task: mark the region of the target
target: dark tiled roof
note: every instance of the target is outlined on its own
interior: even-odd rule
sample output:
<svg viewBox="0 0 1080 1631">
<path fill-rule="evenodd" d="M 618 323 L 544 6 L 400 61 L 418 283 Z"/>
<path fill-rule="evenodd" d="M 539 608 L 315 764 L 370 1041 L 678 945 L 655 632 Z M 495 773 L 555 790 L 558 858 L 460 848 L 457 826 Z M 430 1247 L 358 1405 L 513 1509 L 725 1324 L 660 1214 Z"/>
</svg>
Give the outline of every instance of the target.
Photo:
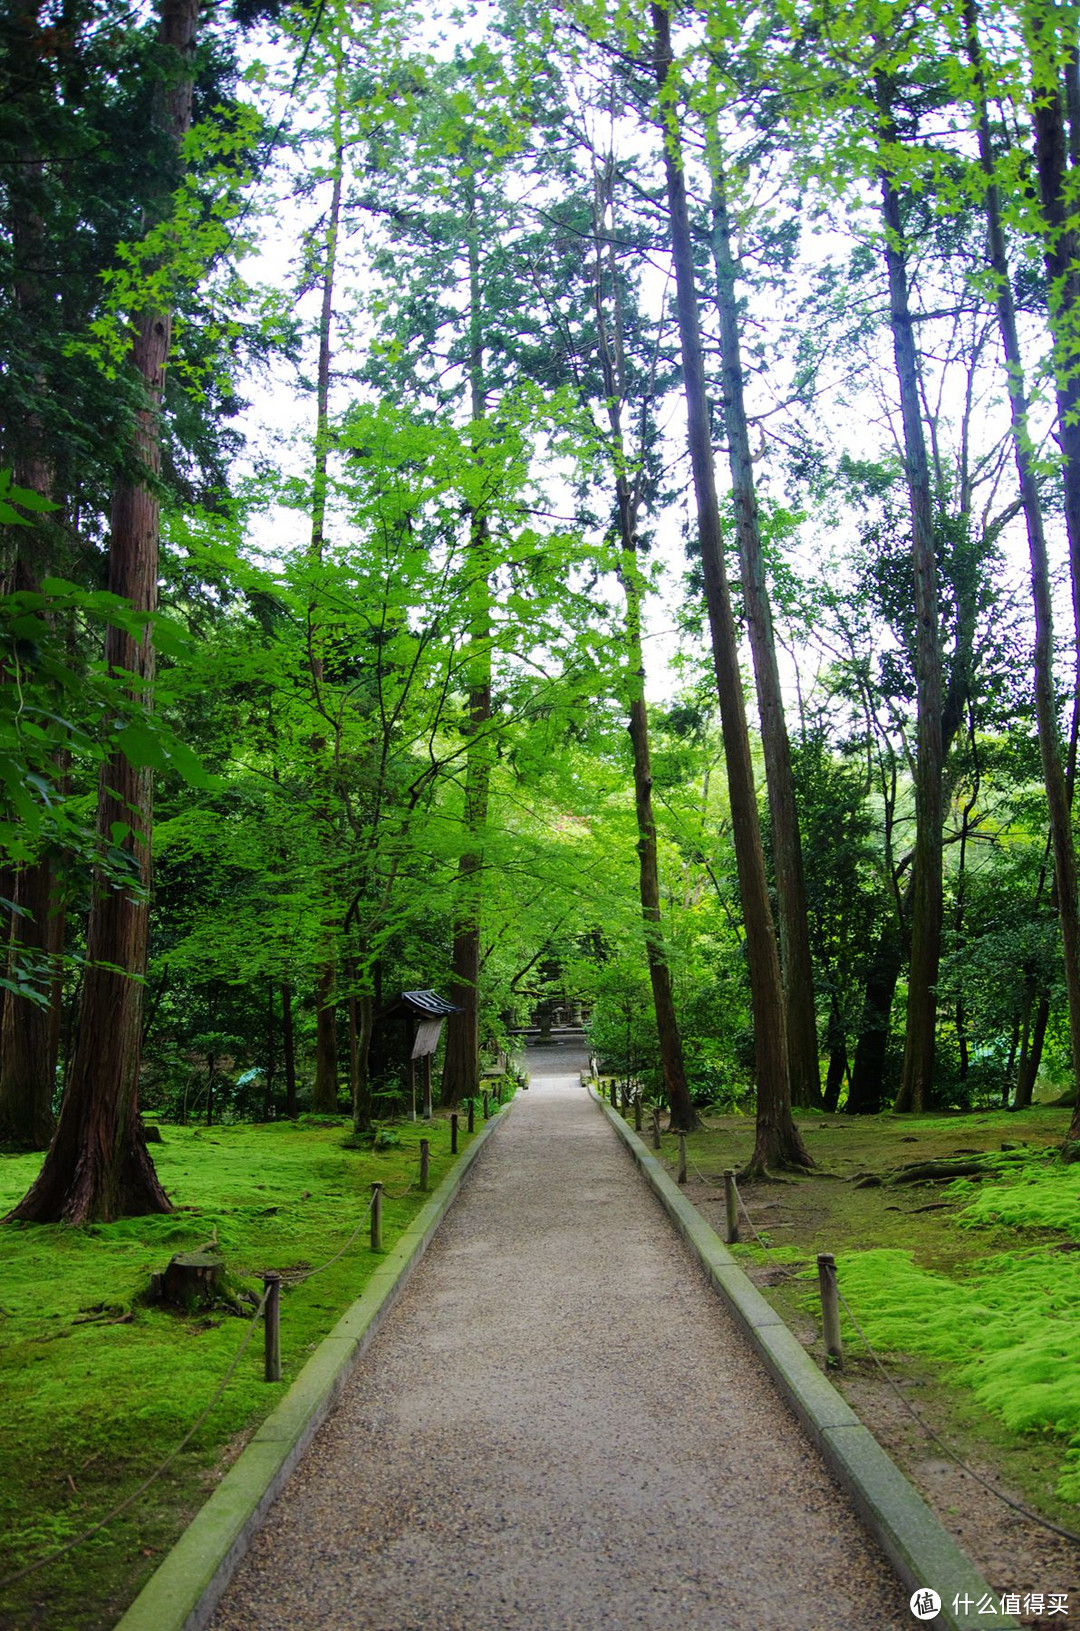
<svg viewBox="0 0 1080 1631">
<path fill-rule="evenodd" d="M 439 1017 L 460 1011 L 458 1006 L 448 1001 L 433 990 L 402 991 L 400 1000 L 415 1011 L 433 1017 Z"/>
</svg>

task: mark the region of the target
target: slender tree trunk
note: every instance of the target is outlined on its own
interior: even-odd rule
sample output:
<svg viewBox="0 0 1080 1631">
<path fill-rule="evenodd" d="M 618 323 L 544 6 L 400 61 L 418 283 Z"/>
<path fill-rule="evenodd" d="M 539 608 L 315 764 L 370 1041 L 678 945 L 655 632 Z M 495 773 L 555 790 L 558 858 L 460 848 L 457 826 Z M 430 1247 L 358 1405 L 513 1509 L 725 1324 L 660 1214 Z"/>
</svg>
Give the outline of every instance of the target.
<svg viewBox="0 0 1080 1631">
<path fill-rule="evenodd" d="M 778 951 L 768 891 L 734 620 L 726 574 L 714 469 L 691 235 L 678 125 L 669 96 L 675 91 L 668 8 L 657 0 L 651 0 L 655 71 L 664 110 L 664 156 L 688 423 L 688 436 L 697 508 L 698 529 L 725 750 L 731 818 L 745 930 L 755 1041 L 757 1096 L 756 1143 L 747 1171 L 758 1174 L 773 1166 L 813 1166 L 792 1118 L 787 1063 L 784 1002 Z"/>
<path fill-rule="evenodd" d="M 818 1108 L 822 1103 L 812 963 L 801 842 L 788 738 L 762 544 L 743 387 L 736 280 L 719 143 L 714 129 L 711 146 L 712 238 L 721 334 L 724 427 L 726 431 L 746 618 L 753 660 L 771 822 L 781 965 L 784 984 L 790 1088 L 793 1105 Z"/>
<path fill-rule="evenodd" d="M 283 1057 L 286 1085 L 285 1115 L 289 1118 L 295 1120 L 298 1114 L 294 1027 L 292 1011 L 292 986 L 288 981 L 281 984 L 282 1008 L 282 1035 Z"/>
<path fill-rule="evenodd" d="M 1054 866 L 1054 883 L 1062 940 L 1074 1082 L 1080 1085 L 1080 895 L 1063 748 L 1060 737 L 1053 665 L 1054 643 L 1051 578 L 1040 498 L 1028 424 L 1028 404 L 992 149 L 975 0 L 967 0 L 965 11 L 969 57 L 975 72 L 980 159 L 987 182 L 985 195 L 990 263 L 995 276 L 996 306 L 1005 359 L 1014 452 L 1027 531 L 1035 621 L 1034 688 L 1042 773 L 1046 788 Z M 1080 1137 L 1080 1102 L 1069 1133 L 1070 1138 Z M 1025 1084 L 1029 1104 L 1034 1077 Z"/>
<path fill-rule="evenodd" d="M 877 1114 L 881 1110 L 892 1006 L 903 960 L 903 936 L 897 923 L 891 919 L 881 930 L 867 974 L 862 1012 L 848 1096 L 845 1108 L 847 1115 Z"/>
<path fill-rule="evenodd" d="M 899 197 L 888 169 L 881 169 L 882 204 L 894 355 L 900 394 L 911 519 L 916 622 L 917 743 L 915 774 L 916 833 L 912 877 L 911 942 L 904 1058 L 895 1109 L 921 1111 L 928 1105 L 933 1084 L 936 1031 L 936 988 L 940 959 L 943 913 L 943 874 L 942 851 L 943 801 L 942 688 L 936 557 L 932 497 L 918 391 L 918 367 L 909 302 Z M 888 83 L 879 75 L 877 89 L 883 137 L 894 140 Z"/>
<path fill-rule="evenodd" d="M 447 1017 L 441 1098 L 449 1107 L 478 1094 L 480 1078 L 480 994 L 483 885 L 483 835 L 488 815 L 491 767 L 490 735 L 492 714 L 490 632 L 489 537 L 486 515 L 477 509 L 470 520 L 470 596 L 472 603 L 469 624 L 469 709 L 464 818 L 466 847 L 459 860 L 450 995 L 458 1010 Z M 479 426 L 486 416 L 481 276 L 474 176 L 469 182 L 468 251 L 470 294 L 470 420 Z"/>
<path fill-rule="evenodd" d="M 17 874 L 14 900 L 23 915 L 12 914 L 11 959 L 36 966 L 38 973 L 34 983 L 42 1001 L 11 995 L 4 1009 L 0 1045 L 0 1141 L 31 1150 L 45 1150 L 49 1146 L 55 1126 L 51 1105 L 55 1089 L 56 1057 L 53 1044 L 59 1039 L 53 1021 L 52 1001 L 55 997 L 53 963 L 57 948 L 56 923 L 58 908 L 54 890 L 52 868 L 46 861 L 28 865 Z"/>
<path fill-rule="evenodd" d="M 1044 226 L 1042 245 L 1049 295 L 1049 321 L 1053 336 L 1057 419 L 1056 436 L 1061 453 L 1065 516 L 1069 549 L 1075 643 L 1080 662 L 1080 340 L 1075 329 L 1080 310 L 1080 239 L 1075 220 L 1075 156 L 1070 164 L 1070 149 L 1080 138 L 1075 124 L 1070 134 L 1066 127 L 1066 113 L 1076 114 L 1076 95 L 1064 94 L 1058 57 L 1062 38 L 1057 12 L 1038 3 L 1024 6 L 1030 48 L 1035 162 Z M 968 42 L 977 23 L 977 12 L 973 23 L 968 21 Z M 1070 71 L 1075 79 L 1075 40 Z M 1068 28 L 1064 12 L 1060 23 Z M 1070 19 L 1075 33 L 1075 15 Z"/>
<path fill-rule="evenodd" d="M 629 732 L 632 748 L 639 869 L 639 894 L 662 1072 L 672 1128 L 688 1132 L 699 1122 L 689 1090 L 662 919 L 656 826 L 652 803 L 652 773 L 641 632 L 642 584 L 637 555 L 638 496 L 629 481 L 621 409 L 625 399 L 624 326 L 613 240 L 609 240 L 608 262 L 614 306 L 613 335 L 609 331 L 603 293 L 603 261 L 600 248 L 602 212 L 595 212 L 594 235 L 597 246 L 594 291 L 600 359 L 615 466 L 617 510 L 622 562 L 620 574 L 626 600 L 626 635 Z M 605 203 L 610 211 L 614 236 L 613 171 L 608 166 Z"/>
<path fill-rule="evenodd" d="M 341 133 L 341 106 L 343 91 L 339 70 L 336 83 L 333 117 L 334 162 L 323 271 L 316 392 L 316 423 L 310 555 L 312 569 L 317 573 L 323 561 L 328 480 L 329 429 L 329 397 L 334 289 L 342 191 L 344 152 Z M 338 1102 L 337 1007 L 333 997 L 337 974 L 335 949 L 337 925 L 333 901 L 325 900 L 324 949 L 315 974 L 316 1006 L 316 1064 L 312 1109 L 323 1114 L 337 1114 Z M 308 614 L 309 662 L 316 704 L 320 709 L 324 663 L 314 588 Z M 320 809 L 318 817 L 328 846 L 333 844 L 333 810 L 328 801 Z M 316 755 L 326 745 L 319 737 L 312 744 Z"/>
<path fill-rule="evenodd" d="M 89 918 L 86 971 L 76 1047 L 57 1131 L 37 1181 L 9 1216 L 24 1221 L 77 1223 L 172 1210 L 148 1153 L 137 1107 L 149 906 L 152 775 L 116 754 L 101 769 L 96 830 L 106 844 L 119 824 L 130 829 L 125 842 L 137 865 L 138 888 L 109 888 L 98 878 Z M 135 416 L 133 451 L 137 474 L 114 491 L 109 558 L 109 589 L 150 613 L 156 608 L 159 517 L 157 490 L 161 451 L 158 418 L 171 335 L 171 313 L 146 309 L 134 321 L 133 364 L 144 387 L 144 401 Z M 175 173 L 163 178 L 163 208 L 180 165 L 180 146 L 191 121 L 191 67 L 199 0 L 161 0 L 159 39 L 166 71 L 159 116 L 173 141 Z M 140 698 L 153 679 L 154 657 L 149 626 L 140 641 L 112 626 L 106 637 L 105 659 L 110 669 L 133 673 Z"/>
<path fill-rule="evenodd" d="M 370 1063 L 370 1048 L 374 1016 L 374 1001 L 370 992 L 361 992 L 353 1001 L 354 1068 L 352 1101 L 354 1132 L 364 1133 L 370 1130 L 372 1123 L 372 1109 Z"/>
<path fill-rule="evenodd" d="M 847 1045 L 841 1020 L 839 1006 L 834 992 L 830 1005 L 827 1039 L 829 1058 L 823 1102 L 823 1109 L 828 1112 L 835 1112 L 848 1068 Z"/>
<path fill-rule="evenodd" d="M 17 870 L 10 895 L 22 914 L 14 913 L 8 949 L 9 977 L 15 960 L 35 968 L 33 984 L 42 1003 L 9 993 L 0 1024 L 0 1139 L 28 1149 L 47 1150 L 56 1124 L 52 1111 L 59 1045 L 59 1010 L 62 982 L 56 978 L 63 947 L 64 912 L 54 858 L 47 853 Z M 46 168 L 41 155 L 29 142 L 6 177 L 6 226 L 10 235 L 14 303 L 27 332 L 31 356 L 35 356 L 37 339 L 51 320 L 49 295 L 42 275 L 46 260 L 46 231 L 42 193 Z M 9 36 L 8 84 L 18 86 L 20 97 L 37 99 L 40 115 L 50 94 L 40 5 L 31 3 L 20 9 Z M 55 498 L 55 464 L 46 449 L 42 416 L 33 410 L 3 428 L 15 483 L 50 499 Z M 56 530 L 43 518 L 35 526 L 13 530 L 17 555 L 10 573 L 4 573 L 4 590 L 37 592 L 42 575 L 56 568 Z M 43 369 L 37 368 L 39 391 L 47 390 Z"/>
<path fill-rule="evenodd" d="M 316 972 L 315 1000 L 317 1009 L 316 1030 L 316 1064 L 312 1106 L 313 1110 L 321 1114 L 336 1114 L 338 1110 L 337 1006 L 333 999 L 333 991 L 336 978 L 336 965 L 331 960 L 322 962 Z"/>
<path fill-rule="evenodd" d="M 264 1075 L 263 1120 L 268 1121 L 274 1116 L 274 1092 L 277 1068 L 277 1031 L 275 1007 L 275 989 L 273 979 L 267 979 L 266 1029 L 265 1034 L 266 1062 Z"/>
<path fill-rule="evenodd" d="M 1044 993 L 1039 996 L 1034 1023 L 1025 1042 L 1017 1076 L 1016 1089 L 1012 1108 L 1017 1109 L 1028 1108 L 1031 1104 L 1040 1066 L 1050 1008 L 1049 998 Z"/>
</svg>

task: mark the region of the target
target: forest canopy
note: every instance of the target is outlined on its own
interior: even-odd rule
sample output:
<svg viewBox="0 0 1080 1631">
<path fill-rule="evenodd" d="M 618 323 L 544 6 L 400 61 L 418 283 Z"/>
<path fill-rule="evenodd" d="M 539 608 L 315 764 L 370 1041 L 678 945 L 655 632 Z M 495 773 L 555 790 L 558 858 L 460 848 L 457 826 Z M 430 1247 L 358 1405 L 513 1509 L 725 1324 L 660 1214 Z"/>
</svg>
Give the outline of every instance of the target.
<svg viewBox="0 0 1080 1631">
<path fill-rule="evenodd" d="M 1073 805 L 1080 712 L 1080 88 L 1076 8 L 1047 1 L 740 5 L 507 0 L 455 9 L 352 2 L 29 0 L 0 19 L 5 94 L 0 100 L 0 897 L 7 951 L 0 983 L 0 1142 L 48 1152 L 14 1219 L 83 1221 L 169 1208 L 147 1149 L 139 1110 L 177 1119 L 350 1113 L 358 1132 L 407 1107 L 407 1083 L 380 1021 L 401 991 L 435 989 L 453 1004 L 438 1065 L 447 1106 L 476 1094 L 483 1070 L 525 1025 L 586 1014 L 594 1052 L 688 1128 L 706 1105 L 757 1114 L 753 1171 L 811 1165 L 791 1108 L 879 1112 L 1075 1101 L 1080 1052 L 1080 926 Z"/>
</svg>

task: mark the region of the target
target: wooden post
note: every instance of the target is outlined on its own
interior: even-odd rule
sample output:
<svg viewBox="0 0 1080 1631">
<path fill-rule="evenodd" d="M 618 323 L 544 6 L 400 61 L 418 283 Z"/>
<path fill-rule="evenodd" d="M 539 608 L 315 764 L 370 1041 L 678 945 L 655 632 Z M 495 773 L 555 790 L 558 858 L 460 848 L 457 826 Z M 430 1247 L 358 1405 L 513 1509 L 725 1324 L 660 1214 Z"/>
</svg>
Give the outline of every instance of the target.
<svg viewBox="0 0 1080 1631">
<path fill-rule="evenodd" d="M 415 1062 L 410 1055 L 407 1070 L 411 1120 L 415 1122 L 416 1118 L 416 1095 Z"/>
<path fill-rule="evenodd" d="M 467 1132 L 471 1135 L 474 1131 L 475 1109 L 475 1103 L 474 1099 L 470 1097 L 468 1101 L 467 1116 Z"/>
<path fill-rule="evenodd" d="M 451 1126 L 451 1155 L 458 1154 L 459 1117 L 456 1112 L 451 1114 L 450 1120 Z"/>
<path fill-rule="evenodd" d="M 482 1095 L 482 1103 L 483 1115 L 485 1120 L 489 1119 L 490 1115 L 489 1091 L 485 1089 Z"/>
<path fill-rule="evenodd" d="M 728 1244 L 737 1243 L 739 1239 L 738 1198 L 734 1171 L 726 1168 L 724 1175 L 725 1208 L 726 1214 L 726 1240 Z"/>
<path fill-rule="evenodd" d="M 382 1251 L 382 1200 L 383 1184 L 379 1181 L 373 1181 L 371 1185 L 372 1194 L 371 1213 L 371 1249 L 375 1251 Z"/>
<path fill-rule="evenodd" d="M 677 1182 L 681 1185 L 685 1185 L 687 1181 L 687 1149 L 685 1133 L 679 1133 L 679 1144 Z"/>
<path fill-rule="evenodd" d="M 629 1106 L 629 1081 L 627 1080 L 622 1085 L 621 1094 L 620 1113 L 625 1119 L 628 1114 Z"/>
<path fill-rule="evenodd" d="M 642 1129 L 642 1102 L 640 1092 L 635 1096 L 634 1103 L 634 1121 L 635 1131 L 640 1133 Z"/>
<path fill-rule="evenodd" d="M 424 1113 L 424 1119 L 428 1121 L 432 1120 L 432 1057 L 429 1053 L 423 1057 Z"/>
<path fill-rule="evenodd" d="M 429 1190 L 430 1144 L 428 1139 L 422 1139 L 419 1146 L 420 1154 L 420 1189 L 424 1194 Z"/>
<path fill-rule="evenodd" d="M 609 1094 L 612 1107 L 617 1109 L 618 1093 L 618 1082 L 613 1078 L 610 1083 Z"/>
<path fill-rule="evenodd" d="M 820 1252 L 817 1256 L 819 1287 L 822 1311 L 823 1334 L 827 1366 L 837 1369 L 843 1369 L 843 1357 L 840 1327 L 838 1290 L 834 1255 Z"/>
<path fill-rule="evenodd" d="M 652 1112 L 652 1133 L 653 1147 L 656 1151 L 661 1149 L 661 1140 L 660 1117 L 659 1111 L 657 1107 L 653 1105 Z"/>
<path fill-rule="evenodd" d="M 266 1289 L 266 1300 L 263 1311 L 265 1344 L 265 1381 L 278 1383 L 281 1379 L 280 1328 L 280 1274 L 268 1271 L 262 1275 Z"/>
</svg>

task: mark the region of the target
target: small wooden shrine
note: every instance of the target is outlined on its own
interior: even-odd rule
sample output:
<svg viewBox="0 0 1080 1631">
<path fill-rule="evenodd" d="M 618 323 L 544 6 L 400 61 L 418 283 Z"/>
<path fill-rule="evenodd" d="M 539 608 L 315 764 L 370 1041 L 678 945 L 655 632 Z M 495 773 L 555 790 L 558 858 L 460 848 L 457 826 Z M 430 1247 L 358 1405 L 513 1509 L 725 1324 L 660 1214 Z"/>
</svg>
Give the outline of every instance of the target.
<svg viewBox="0 0 1080 1631">
<path fill-rule="evenodd" d="M 432 990 L 412 990 L 403 992 L 383 1006 L 376 1017 L 376 1024 L 382 1032 L 382 1048 L 388 1061 L 405 1060 L 407 1087 L 412 1119 L 416 1120 L 417 1064 L 420 1070 L 424 1119 L 432 1119 L 432 1061 L 440 1039 L 443 1022 L 447 1015 L 460 1011 L 459 1007 Z"/>
</svg>

